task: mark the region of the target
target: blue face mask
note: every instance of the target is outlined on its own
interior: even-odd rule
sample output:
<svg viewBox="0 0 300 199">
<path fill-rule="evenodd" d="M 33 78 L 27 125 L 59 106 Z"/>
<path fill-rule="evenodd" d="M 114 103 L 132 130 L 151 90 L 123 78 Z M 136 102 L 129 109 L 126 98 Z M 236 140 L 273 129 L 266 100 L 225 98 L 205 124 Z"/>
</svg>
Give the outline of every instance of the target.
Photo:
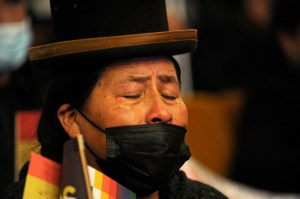
<svg viewBox="0 0 300 199">
<path fill-rule="evenodd" d="M 28 48 L 31 44 L 33 36 L 29 20 L 25 20 L 17 23 L 4 23 L 0 24 L 0 73 L 13 71 L 16 70 L 23 65 L 27 58 L 27 52 Z"/>
</svg>

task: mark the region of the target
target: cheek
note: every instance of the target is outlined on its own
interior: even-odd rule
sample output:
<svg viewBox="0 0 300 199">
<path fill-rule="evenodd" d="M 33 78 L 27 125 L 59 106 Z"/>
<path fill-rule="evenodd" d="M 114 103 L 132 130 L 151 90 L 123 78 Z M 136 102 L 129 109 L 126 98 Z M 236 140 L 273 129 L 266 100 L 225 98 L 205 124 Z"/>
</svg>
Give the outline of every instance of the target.
<svg viewBox="0 0 300 199">
<path fill-rule="evenodd" d="M 188 123 L 188 111 L 186 106 L 182 101 L 180 104 L 179 102 L 177 106 L 173 108 L 173 118 L 174 122 L 173 122 L 174 124 L 182 126 L 187 127 Z"/>
<path fill-rule="evenodd" d="M 141 123 L 142 121 L 143 115 L 143 111 L 137 106 L 130 106 L 118 103 L 115 99 L 115 103 L 106 104 L 105 108 L 102 109 L 102 116 L 98 116 L 102 119 L 99 120 L 105 128 L 106 127 L 122 126 L 129 125 L 136 125 Z"/>
</svg>

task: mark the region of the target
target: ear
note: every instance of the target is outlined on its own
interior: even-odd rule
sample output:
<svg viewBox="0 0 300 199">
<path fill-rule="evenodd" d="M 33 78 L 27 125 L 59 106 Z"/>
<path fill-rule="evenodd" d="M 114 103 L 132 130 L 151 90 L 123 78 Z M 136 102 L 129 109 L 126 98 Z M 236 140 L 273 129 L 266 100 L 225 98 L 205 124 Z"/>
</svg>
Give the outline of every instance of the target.
<svg viewBox="0 0 300 199">
<path fill-rule="evenodd" d="M 68 135 L 72 138 L 76 137 L 79 133 L 80 135 L 80 129 L 79 124 L 77 118 L 77 112 L 71 105 L 67 104 L 62 104 L 57 111 L 57 116 L 62 126 Z"/>
</svg>

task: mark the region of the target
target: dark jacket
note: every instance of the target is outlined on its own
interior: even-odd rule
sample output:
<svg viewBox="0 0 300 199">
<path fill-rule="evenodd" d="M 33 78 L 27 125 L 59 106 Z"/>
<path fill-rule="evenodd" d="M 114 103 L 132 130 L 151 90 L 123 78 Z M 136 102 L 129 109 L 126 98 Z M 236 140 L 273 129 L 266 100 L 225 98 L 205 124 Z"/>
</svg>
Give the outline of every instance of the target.
<svg viewBox="0 0 300 199">
<path fill-rule="evenodd" d="M 256 82 L 248 93 L 248 98 L 241 113 L 239 127 L 236 132 L 236 147 L 235 156 L 232 163 L 231 179 L 261 189 L 274 192 L 287 192 L 300 193 L 300 149 L 299 145 L 300 141 L 300 127 L 299 123 L 300 101 L 300 65 L 293 65 L 286 60 L 281 51 L 274 46 L 268 51 L 270 54 L 263 67 L 264 71 L 261 73 L 261 77 L 255 80 Z"/>
<path fill-rule="evenodd" d="M 200 182 L 189 180 L 184 173 L 180 171 L 166 186 L 159 191 L 159 198 L 170 199 L 227 199 L 224 195 L 213 188 Z M 4 194 L 3 199 L 21 199 L 23 194 L 26 177 L 27 172 L 28 168 L 28 162 L 22 169 L 20 173 L 20 179 L 17 183 L 12 184 L 5 190 Z"/>
</svg>

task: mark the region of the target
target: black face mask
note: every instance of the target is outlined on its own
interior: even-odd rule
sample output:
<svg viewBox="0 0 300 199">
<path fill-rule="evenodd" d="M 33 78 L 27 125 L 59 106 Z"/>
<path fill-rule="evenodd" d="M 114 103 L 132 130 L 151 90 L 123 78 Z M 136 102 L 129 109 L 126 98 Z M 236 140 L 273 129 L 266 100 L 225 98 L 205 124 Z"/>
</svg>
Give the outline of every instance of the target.
<svg viewBox="0 0 300 199">
<path fill-rule="evenodd" d="M 160 189 L 178 172 L 180 168 L 189 158 L 191 156 L 189 148 L 184 141 L 186 130 L 185 128 L 178 126 L 166 124 L 152 124 L 129 126 L 124 126 L 109 128 L 103 130 L 91 121 L 83 114 L 81 113 L 85 119 L 98 129 L 106 133 L 107 138 L 107 157 L 105 160 L 98 158 L 96 161 L 99 166 L 105 174 L 111 177 L 119 183 L 133 191 L 140 197 L 148 195 Z"/>
</svg>

